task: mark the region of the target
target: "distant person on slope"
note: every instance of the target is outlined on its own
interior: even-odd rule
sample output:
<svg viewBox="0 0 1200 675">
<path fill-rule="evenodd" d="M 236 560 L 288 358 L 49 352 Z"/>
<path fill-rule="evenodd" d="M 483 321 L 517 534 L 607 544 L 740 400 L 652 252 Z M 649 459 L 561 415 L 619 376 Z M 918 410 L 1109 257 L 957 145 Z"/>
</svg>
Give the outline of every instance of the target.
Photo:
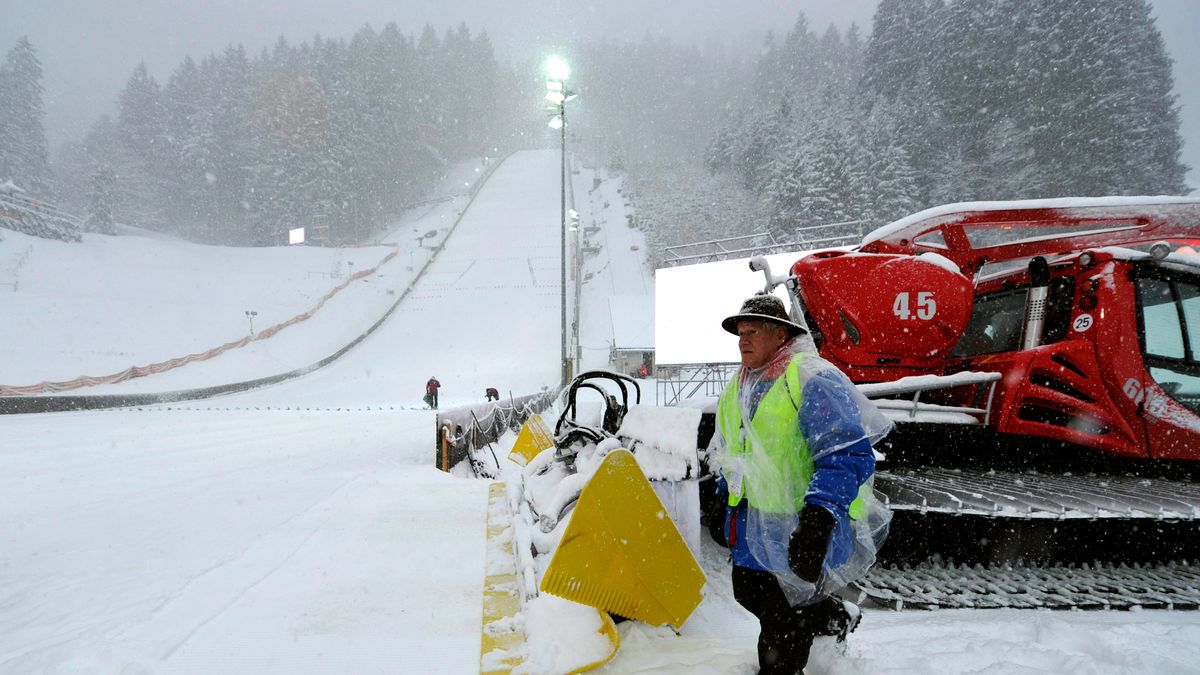
<svg viewBox="0 0 1200 675">
<path fill-rule="evenodd" d="M 432 375 L 427 382 L 426 387 L 426 394 L 424 398 L 425 402 L 433 409 L 438 409 L 438 394 L 441 383 Z"/>
<path fill-rule="evenodd" d="M 746 299 L 738 313 L 723 320 L 722 328 L 737 335 L 742 364 L 719 397 L 717 419 L 719 432 L 714 439 L 720 471 L 717 508 L 710 515 L 710 534 L 731 552 L 734 599 L 759 619 L 758 657 L 761 674 L 800 673 L 806 665 L 814 638 L 828 634 L 842 643 L 861 617 L 857 607 L 832 595 L 865 572 L 886 535 L 890 514 L 874 497 L 871 487 L 875 464 L 872 444 L 886 435 L 892 425 L 837 368 L 812 352 L 803 327 L 791 320 L 778 297 L 762 294 Z"/>
<path fill-rule="evenodd" d="M 498 401 L 500 397 L 497 389 L 493 387 L 486 387 L 485 392 L 486 400 L 490 402 L 491 401 Z"/>
</svg>

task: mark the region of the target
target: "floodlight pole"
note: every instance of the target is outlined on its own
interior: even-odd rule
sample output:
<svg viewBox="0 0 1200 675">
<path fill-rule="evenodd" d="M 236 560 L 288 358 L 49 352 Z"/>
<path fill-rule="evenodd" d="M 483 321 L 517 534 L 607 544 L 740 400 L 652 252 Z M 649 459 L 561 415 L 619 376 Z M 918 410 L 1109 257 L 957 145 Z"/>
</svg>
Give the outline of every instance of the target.
<svg viewBox="0 0 1200 675">
<path fill-rule="evenodd" d="M 547 93 L 546 100 L 552 103 L 551 111 L 557 108 L 558 116 L 550 123 L 553 128 L 556 122 L 560 135 L 560 299 L 561 321 L 560 327 L 561 339 L 560 357 L 562 384 L 566 385 L 572 377 L 572 370 L 567 351 L 566 286 L 567 245 L 566 240 L 567 216 L 566 197 L 568 176 L 566 154 L 566 102 L 575 95 L 566 88 L 566 82 L 569 70 L 565 61 L 553 56 L 547 64 Z"/>
<path fill-rule="evenodd" d="M 562 122 L 560 129 L 560 146 L 561 150 L 560 165 L 560 250 L 561 268 L 560 273 L 561 341 L 562 382 L 565 386 L 571 379 L 570 365 L 567 355 L 566 291 L 566 182 L 568 178 L 566 167 L 565 134 L 566 130 L 565 105 L 565 95 L 563 100 L 559 105 L 559 115 Z"/>
</svg>

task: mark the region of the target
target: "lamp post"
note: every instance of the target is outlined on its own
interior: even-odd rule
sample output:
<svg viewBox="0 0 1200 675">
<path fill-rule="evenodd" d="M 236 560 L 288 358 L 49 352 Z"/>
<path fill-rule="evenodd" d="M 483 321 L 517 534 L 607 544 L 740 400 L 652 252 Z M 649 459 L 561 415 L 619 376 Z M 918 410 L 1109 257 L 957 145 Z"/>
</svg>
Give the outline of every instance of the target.
<svg viewBox="0 0 1200 675">
<path fill-rule="evenodd" d="M 576 93 L 567 89 L 566 80 L 569 74 L 569 65 L 561 58 L 553 55 L 546 64 L 547 84 L 546 102 L 554 115 L 549 123 L 550 128 L 560 131 L 561 158 L 560 163 L 560 247 L 561 269 L 560 279 L 561 287 L 560 303 L 561 309 L 561 354 L 562 382 L 564 386 L 571 378 L 571 369 L 567 354 L 566 287 L 566 231 L 567 227 L 566 184 L 568 177 L 566 166 L 566 132 L 565 103 L 575 97 Z"/>
<path fill-rule="evenodd" d="M 572 256 L 573 264 L 572 276 L 574 283 L 572 338 L 573 365 L 575 372 L 579 372 L 581 361 L 580 330 L 581 314 L 582 260 L 580 222 L 580 214 L 572 208 L 568 210 L 569 228 L 573 236 Z"/>
<path fill-rule="evenodd" d="M 250 310 L 246 310 L 245 315 L 249 322 L 249 335 L 254 336 L 253 320 L 257 315 L 257 311 Z"/>
</svg>

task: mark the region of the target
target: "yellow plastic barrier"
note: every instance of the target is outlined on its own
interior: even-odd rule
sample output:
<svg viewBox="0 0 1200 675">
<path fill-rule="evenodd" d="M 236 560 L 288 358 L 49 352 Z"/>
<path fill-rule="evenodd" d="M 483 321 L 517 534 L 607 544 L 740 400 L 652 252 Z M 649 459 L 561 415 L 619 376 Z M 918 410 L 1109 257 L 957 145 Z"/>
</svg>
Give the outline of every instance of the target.
<svg viewBox="0 0 1200 675">
<path fill-rule="evenodd" d="M 522 426 L 509 458 L 523 467 L 542 451 L 554 445 L 552 434 L 540 415 L 534 413 Z"/>
<path fill-rule="evenodd" d="M 618 449 L 609 453 L 582 491 L 562 539 L 542 580 L 542 591 L 628 618 L 640 620 L 653 625 L 667 624 L 678 630 L 699 604 L 706 577 L 630 452 Z"/>
<path fill-rule="evenodd" d="M 606 664 L 614 658 L 620 646 L 620 634 L 611 616 L 605 610 L 597 609 L 601 624 L 599 631 L 608 641 L 611 648 L 607 656 L 601 659 L 580 667 L 567 673 L 567 675 L 574 675 L 598 668 Z"/>
<path fill-rule="evenodd" d="M 505 483 L 500 482 L 489 485 L 487 530 L 488 550 L 485 568 L 493 572 L 485 576 L 483 602 L 480 665 L 480 675 L 506 675 L 514 671 L 528 670 L 525 664 L 527 654 L 526 637 L 520 625 L 519 615 L 523 608 L 520 596 L 521 584 L 515 568 L 515 562 L 507 552 L 513 545 L 512 516 L 508 509 Z M 607 612 L 597 609 L 599 621 L 598 633 L 607 640 L 610 649 L 603 657 L 570 671 L 567 675 L 573 675 L 597 668 L 611 661 L 617 653 L 620 645 L 620 634 L 614 622 Z"/>
<path fill-rule="evenodd" d="M 485 576 L 483 599 L 483 621 L 481 643 L 481 674 L 504 674 L 523 664 L 525 655 L 525 635 L 516 622 L 517 615 L 521 612 L 520 583 L 515 571 L 515 563 L 500 564 L 490 559 L 495 549 L 512 548 L 512 529 L 504 483 L 494 483 L 489 486 L 487 534 L 489 554 L 484 569 L 506 568 L 500 572 Z"/>
</svg>

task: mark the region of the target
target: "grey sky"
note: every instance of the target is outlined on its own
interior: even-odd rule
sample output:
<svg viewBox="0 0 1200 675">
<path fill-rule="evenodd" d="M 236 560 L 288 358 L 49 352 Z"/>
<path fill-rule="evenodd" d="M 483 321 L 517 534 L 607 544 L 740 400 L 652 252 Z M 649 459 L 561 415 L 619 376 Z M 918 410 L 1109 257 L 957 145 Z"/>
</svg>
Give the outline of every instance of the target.
<svg viewBox="0 0 1200 675">
<path fill-rule="evenodd" d="M 186 54 L 198 58 L 240 42 L 253 52 L 271 45 L 281 33 L 295 44 L 315 35 L 348 37 L 365 23 L 378 28 L 393 20 L 404 33 L 416 34 L 428 23 L 441 32 L 464 21 L 474 34 L 485 29 L 502 58 L 524 57 L 581 40 L 607 36 L 634 40 L 648 33 L 683 41 L 699 41 L 716 34 L 731 40 L 767 30 L 786 32 L 802 10 L 817 31 L 833 23 L 843 28 L 856 21 L 866 37 L 877 0 L 524 0 L 501 2 L 495 0 L 114 0 L 6 0 L 0 12 L 0 50 L 7 51 L 21 35 L 29 35 L 43 63 L 48 135 L 52 146 L 81 134 L 92 120 L 115 109 L 115 97 L 140 59 L 162 83 Z M 1200 0 L 1153 0 L 1160 27 L 1175 63 L 1175 78 L 1183 109 L 1186 163 L 1200 168 L 1200 49 L 1194 36 L 1200 35 Z M 1192 170 L 1191 182 L 1200 188 L 1200 170 Z"/>
</svg>

